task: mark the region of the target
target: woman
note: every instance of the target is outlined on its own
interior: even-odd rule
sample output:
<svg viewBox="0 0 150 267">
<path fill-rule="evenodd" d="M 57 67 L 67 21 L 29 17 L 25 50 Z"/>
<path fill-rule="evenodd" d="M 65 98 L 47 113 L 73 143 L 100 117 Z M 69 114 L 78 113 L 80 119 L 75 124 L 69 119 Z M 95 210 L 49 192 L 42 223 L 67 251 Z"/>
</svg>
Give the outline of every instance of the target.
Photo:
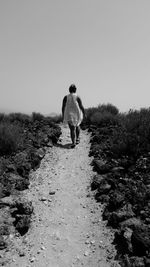
<svg viewBox="0 0 150 267">
<path fill-rule="evenodd" d="M 72 143 L 71 147 L 73 148 L 77 145 L 75 144 L 79 144 L 80 140 L 79 138 L 80 134 L 80 125 L 83 119 L 83 116 L 85 116 L 85 112 L 81 99 L 77 96 L 76 91 L 77 89 L 75 85 L 73 83 L 69 88 L 69 93 L 68 95 L 64 97 L 62 105 L 62 112 L 63 122 L 68 124 L 70 129 L 70 132 Z"/>
</svg>

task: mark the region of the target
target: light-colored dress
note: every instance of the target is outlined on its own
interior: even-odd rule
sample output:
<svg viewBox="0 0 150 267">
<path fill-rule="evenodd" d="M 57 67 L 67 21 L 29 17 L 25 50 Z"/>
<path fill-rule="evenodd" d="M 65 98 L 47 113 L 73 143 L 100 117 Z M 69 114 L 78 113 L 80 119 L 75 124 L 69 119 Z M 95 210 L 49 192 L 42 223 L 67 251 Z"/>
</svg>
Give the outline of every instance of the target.
<svg viewBox="0 0 150 267">
<path fill-rule="evenodd" d="M 68 124 L 68 123 L 74 126 L 79 126 L 81 124 L 83 117 L 83 115 L 78 103 L 77 98 L 77 94 L 73 93 L 69 93 L 71 94 L 67 95 L 67 99 L 64 113 L 64 124 Z"/>
</svg>

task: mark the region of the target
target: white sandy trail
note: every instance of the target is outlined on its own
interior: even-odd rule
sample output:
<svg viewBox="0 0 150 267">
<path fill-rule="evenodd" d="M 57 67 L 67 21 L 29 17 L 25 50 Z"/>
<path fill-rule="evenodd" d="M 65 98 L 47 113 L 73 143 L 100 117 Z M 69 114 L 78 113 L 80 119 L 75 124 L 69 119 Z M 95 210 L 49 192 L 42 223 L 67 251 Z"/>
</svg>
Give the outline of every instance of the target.
<svg viewBox="0 0 150 267">
<path fill-rule="evenodd" d="M 101 218 L 102 208 L 100 204 L 96 203 L 90 191 L 90 181 L 93 175 L 91 164 L 91 160 L 88 156 L 90 145 L 89 141 L 90 137 L 86 131 L 81 131 L 81 143 L 74 149 L 69 149 L 64 146 L 70 142 L 69 129 L 62 126 L 62 141 L 57 146 L 48 149 L 45 157 L 42 161 L 39 169 L 31 174 L 31 185 L 28 193 L 27 198 L 33 201 L 34 209 L 34 213 L 32 226 L 21 244 L 17 252 L 13 253 L 11 261 L 8 266 L 13 267 L 25 267 L 29 266 L 40 267 L 81 267 L 104 267 L 119 266 L 114 261 L 115 248 L 111 245 L 112 237 L 112 233 L 106 228 L 104 223 Z M 22 257 L 18 256 L 18 252 L 24 252 Z"/>
</svg>

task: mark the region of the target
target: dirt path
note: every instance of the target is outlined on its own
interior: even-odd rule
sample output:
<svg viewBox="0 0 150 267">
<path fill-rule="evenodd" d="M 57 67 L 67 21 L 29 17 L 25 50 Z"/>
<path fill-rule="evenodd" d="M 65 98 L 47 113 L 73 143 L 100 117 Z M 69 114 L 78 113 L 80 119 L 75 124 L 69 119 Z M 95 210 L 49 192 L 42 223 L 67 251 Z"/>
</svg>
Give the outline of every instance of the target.
<svg viewBox="0 0 150 267">
<path fill-rule="evenodd" d="M 85 131 L 81 133 L 81 143 L 74 149 L 68 149 L 66 144 L 70 142 L 69 132 L 68 128 L 62 127 L 62 141 L 55 147 L 49 148 L 45 157 L 42 161 L 39 169 L 31 174 L 31 183 L 27 198 L 33 201 L 34 209 L 34 213 L 32 226 L 27 235 L 21 240 L 18 237 L 18 246 L 17 253 L 12 251 L 12 259 L 8 266 L 13 267 L 27 267 L 31 266 L 38 267 L 81 267 L 106 267 L 119 266 L 114 261 L 115 250 L 111 244 L 112 236 L 111 232 L 105 227 L 105 223 L 101 220 L 102 207 L 94 199 L 90 190 L 90 181 L 93 174 L 92 168 L 90 164 L 91 160 L 88 156 L 89 148 L 89 134 Z"/>
</svg>

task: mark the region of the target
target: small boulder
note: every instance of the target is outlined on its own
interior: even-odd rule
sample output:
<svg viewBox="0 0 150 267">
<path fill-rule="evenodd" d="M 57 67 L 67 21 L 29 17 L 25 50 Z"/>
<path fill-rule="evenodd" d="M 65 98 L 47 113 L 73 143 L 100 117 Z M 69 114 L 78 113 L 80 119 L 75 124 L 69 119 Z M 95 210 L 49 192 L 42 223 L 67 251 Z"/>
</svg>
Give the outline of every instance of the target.
<svg viewBox="0 0 150 267">
<path fill-rule="evenodd" d="M 94 176 L 93 179 L 92 183 L 91 184 L 91 190 L 96 190 L 99 186 L 101 182 L 104 178 L 104 176 L 100 175 L 98 175 L 98 174 Z"/>
<path fill-rule="evenodd" d="M 22 235 L 26 234 L 30 226 L 31 220 L 31 219 L 30 215 L 20 215 L 20 214 L 16 216 L 16 222 L 14 223 L 15 227 L 20 234 Z"/>
<path fill-rule="evenodd" d="M 105 162 L 107 161 L 95 159 L 93 161 L 94 168 L 98 173 L 99 174 L 105 174 L 110 172 L 112 168 L 113 167 L 109 164 Z"/>
<path fill-rule="evenodd" d="M 131 239 L 134 254 L 140 256 L 146 256 L 149 252 L 150 254 L 150 228 L 146 226 L 142 225 L 144 226 L 136 227 L 137 228 L 133 230 L 133 231 Z"/>
<path fill-rule="evenodd" d="M 135 217 L 131 218 L 130 218 L 120 223 L 121 229 L 128 227 L 129 228 L 133 230 L 137 228 L 135 227 L 141 226 L 141 222 L 142 224 L 141 220 Z"/>
<path fill-rule="evenodd" d="M 106 194 L 110 191 L 111 187 L 111 185 L 104 179 L 103 179 L 100 184 L 98 188 L 98 193 L 101 194 Z"/>
<path fill-rule="evenodd" d="M 111 226 L 116 228 L 122 221 L 126 220 L 135 216 L 135 215 L 132 209 L 132 205 L 131 204 L 127 204 L 120 209 L 111 213 L 109 218 L 108 221 L 108 225 L 112 225 Z"/>
<path fill-rule="evenodd" d="M 3 236 L 0 236 L 0 250 L 2 250 L 6 248 L 7 246 L 7 245 L 6 241 L 5 241 Z"/>
<path fill-rule="evenodd" d="M 16 205 L 15 203 L 17 209 L 17 213 L 19 214 L 23 214 L 30 215 L 32 214 L 33 210 L 32 202 L 30 201 L 16 201 Z"/>
</svg>

